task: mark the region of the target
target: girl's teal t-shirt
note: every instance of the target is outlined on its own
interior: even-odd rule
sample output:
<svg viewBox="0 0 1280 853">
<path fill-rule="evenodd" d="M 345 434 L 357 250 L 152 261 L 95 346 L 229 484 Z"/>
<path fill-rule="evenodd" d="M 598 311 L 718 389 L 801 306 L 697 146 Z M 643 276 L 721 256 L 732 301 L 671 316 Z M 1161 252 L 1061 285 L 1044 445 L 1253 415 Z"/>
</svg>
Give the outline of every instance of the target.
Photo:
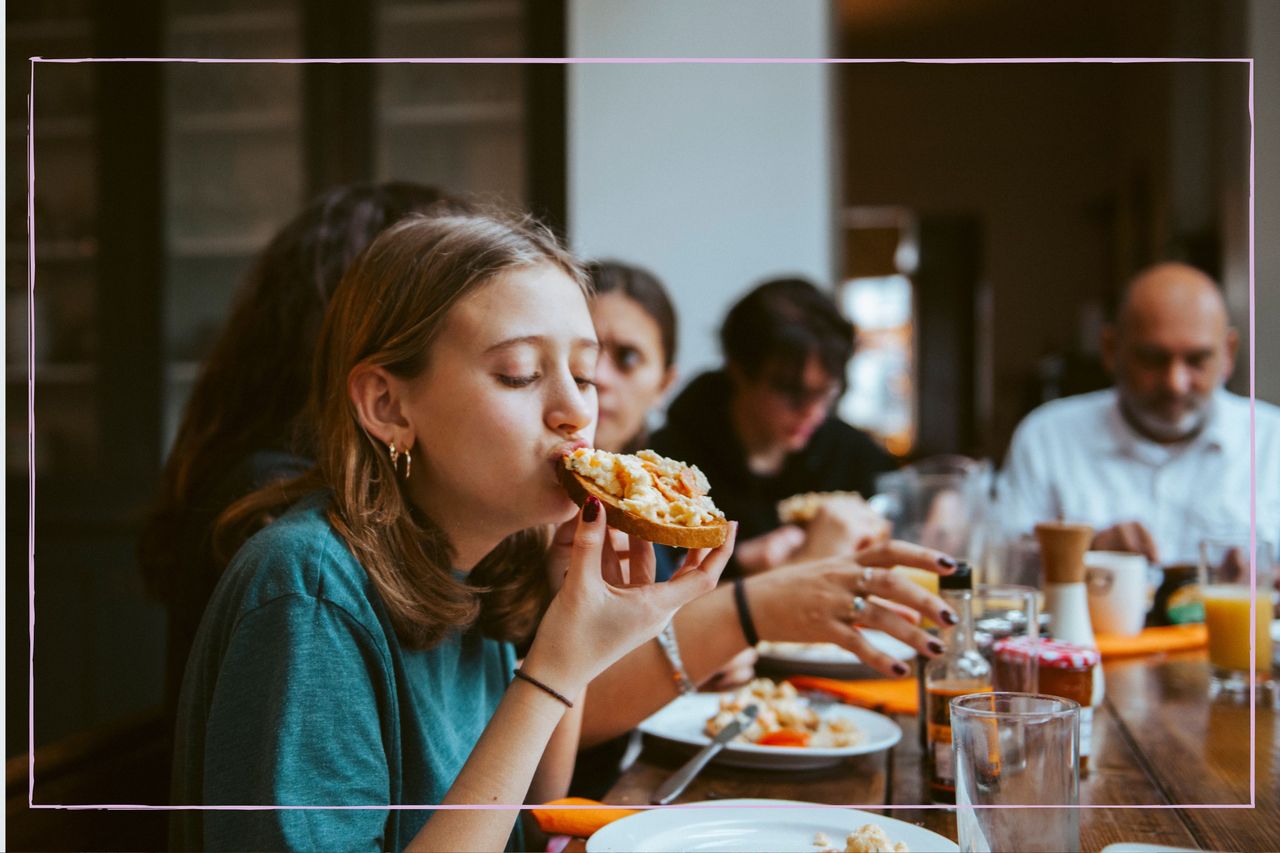
<svg viewBox="0 0 1280 853">
<path fill-rule="evenodd" d="M 369 577 L 324 516 L 328 498 L 318 494 L 304 500 L 244 544 L 220 581 L 203 619 L 186 669 L 179 706 L 172 785 L 172 803 L 236 806 L 340 806 L 345 808 L 185 810 L 172 813 L 170 842 L 177 850 L 402 850 L 431 814 L 429 809 L 387 808 L 439 804 L 461 769 L 508 686 L 515 663 L 513 646 L 460 630 L 426 652 L 402 647 Z"/>
</svg>

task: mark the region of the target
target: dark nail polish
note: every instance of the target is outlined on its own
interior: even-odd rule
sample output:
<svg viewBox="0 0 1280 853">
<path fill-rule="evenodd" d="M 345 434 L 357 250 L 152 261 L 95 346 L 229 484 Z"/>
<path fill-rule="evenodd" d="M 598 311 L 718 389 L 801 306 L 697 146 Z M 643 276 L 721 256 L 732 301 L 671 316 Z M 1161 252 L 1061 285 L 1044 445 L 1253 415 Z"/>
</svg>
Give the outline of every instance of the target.
<svg viewBox="0 0 1280 853">
<path fill-rule="evenodd" d="M 937 559 L 937 564 L 945 568 L 954 568 L 957 564 L 956 560 L 949 557 L 944 556 Z"/>
<path fill-rule="evenodd" d="M 941 654 L 944 650 L 943 644 L 935 640 L 930 640 L 927 644 L 928 649 L 935 654 Z"/>
<path fill-rule="evenodd" d="M 958 623 L 958 617 L 953 611 L 947 610 L 943 610 L 942 615 L 943 621 L 950 625 L 954 625 Z"/>
<path fill-rule="evenodd" d="M 900 676 L 905 676 L 908 672 L 908 667 L 903 663 L 897 661 L 892 668 L 894 673 Z"/>
<path fill-rule="evenodd" d="M 583 507 L 582 516 L 584 521 L 588 523 L 594 522 L 598 516 L 601 506 L 600 501 L 594 497 L 589 497 Z"/>
</svg>

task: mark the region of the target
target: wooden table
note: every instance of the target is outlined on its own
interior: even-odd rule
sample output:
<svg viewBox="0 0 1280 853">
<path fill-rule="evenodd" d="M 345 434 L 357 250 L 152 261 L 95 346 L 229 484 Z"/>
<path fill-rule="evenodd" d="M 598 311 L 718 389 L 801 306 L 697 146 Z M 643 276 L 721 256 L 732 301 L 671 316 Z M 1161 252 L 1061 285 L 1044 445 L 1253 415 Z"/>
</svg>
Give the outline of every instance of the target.
<svg viewBox="0 0 1280 853">
<path fill-rule="evenodd" d="M 1189 804 L 1249 805 L 1249 706 L 1208 698 L 1208 667 L 1203 651 L 1114 661 L 1106 663 L 1106 703 L 1096 711 L 1090 774 L 1080 782 L 1080 803 L 1100 806 L 1081 813 L 1081 846 L 1088 853 L 1120 840 L 1224 851 L 1280 851 L 1280 747 L 1275 724 L 1276 712 L 1259 704 L 1256 710 L 1256 808 L 1195 808 Z M 927 803 L 914 717 L 898 717 L 905 735 L 893 751 L 858 758 L 832 769 L 802 773 L 775 773 L 709 766 L 676 802 L 755 797 L 856 805 L 920 825 L 953 839 L 957 838 L 953 810 L 910 808 L 910 804 Z M 606 803 L 646 804 L 652 792 L 690 753 L 648 739 L 639 759 L 606 794 Z M 1186 808 L 1114 808 L 1118 806 L 1172 806 Z"/>
</svg>

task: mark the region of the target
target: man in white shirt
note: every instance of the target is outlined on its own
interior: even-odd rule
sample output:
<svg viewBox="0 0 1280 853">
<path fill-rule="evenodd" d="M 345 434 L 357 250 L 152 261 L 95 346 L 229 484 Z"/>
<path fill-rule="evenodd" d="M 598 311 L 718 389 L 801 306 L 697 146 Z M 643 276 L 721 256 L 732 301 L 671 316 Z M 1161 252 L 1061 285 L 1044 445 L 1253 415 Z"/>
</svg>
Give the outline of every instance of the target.
<svg viewBox="0 0 1280 853">
<path fill-rule="evenodd" d="M 1162 263 L 1141 272 L 1129 283 L 1113 326 L 1103 332 L 1102 355 L 1117 384 L 1111 389 L 1049 402 L 1028 415 L 1015 432 L 1000 484 L 1000 507 L 1005 526 L 1011 532 L 1029 531 L 1037 521 L 1059 518 L 1094 526 L 1093 549 L 1137 552 L 1160 564 L 1196 563 L 1200 539 L 1212 537 L 1248 539 L 1251 473 L 1256 484 L 1257 535 L 1274 549 L 1280 534 L 1280 408 L 1258 400 L 1255 409 L 1256 466 L 1250 463 L 1250 401 L 1221 388 L 1232 370 L 1238 341 L 1217 285 L 1201 271 L 1180 263 Z"/>
</svg>

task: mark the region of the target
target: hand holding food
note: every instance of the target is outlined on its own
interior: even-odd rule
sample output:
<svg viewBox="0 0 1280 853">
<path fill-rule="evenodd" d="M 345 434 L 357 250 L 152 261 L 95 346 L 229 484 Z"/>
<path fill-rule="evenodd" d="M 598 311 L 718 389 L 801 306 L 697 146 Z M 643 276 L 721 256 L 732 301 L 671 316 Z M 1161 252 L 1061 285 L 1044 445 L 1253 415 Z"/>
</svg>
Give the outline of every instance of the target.
<svg viewBox="0 0 1280 853">
<path fill-rule="evenodd" d="M 646 450 L 633 455 L 588 448 L 577 448 L 564 457 L 561 480 L 571 497 L 581 505 L 590 497 L 596 497 L 605 507 L 608 523 L 611 527 L 656 543 L 685 548 L 716 548 L 723 544 L 728 531 L 728 522 L 708 495 L 710 484 L 699 469 Z"/>
<path fill-rule="evenodd" d="M 713 550 L 691 552 L 678 572 L 666 583 L 623 587 L 606 576 L 607 529 L 600 501 L 588 499 L 575 525 L 567 571 L 540 624 L 526 661 L 532 672 L 566 692 L 580 692 L 588 682 L 628 652 L 656 636 L 681 606 L 713 589 L 731 553 L 736 525 L 728 524 L 725 544 Z"/>
<path fill-rule="evenodd" d="M 602 546 L 601 561 L 602 575 L 607 583 L 617 586 L 629 586 L 655 582 L 656 558 L 652 543 L 642 538 L 610 529 Z M 562 585 L 571 560 L 578 521 L 576 516 L 557 527 L 547 552 L 547 570 L 550 586 L 553 593 L 558 591 Z"/>
<path fill-rule="evenodd" d="M 803 525 L 806 536 L 804 544 L 792 555 L 798 559 L 815 559 L 834 556 L 846 556 L 889 540 L 891 529 L 889 522 L 872 508 L 855 492 L 821 492 L 796 495 L 778 503 L 779 518 L 786 523 Z"/>
</svg>

